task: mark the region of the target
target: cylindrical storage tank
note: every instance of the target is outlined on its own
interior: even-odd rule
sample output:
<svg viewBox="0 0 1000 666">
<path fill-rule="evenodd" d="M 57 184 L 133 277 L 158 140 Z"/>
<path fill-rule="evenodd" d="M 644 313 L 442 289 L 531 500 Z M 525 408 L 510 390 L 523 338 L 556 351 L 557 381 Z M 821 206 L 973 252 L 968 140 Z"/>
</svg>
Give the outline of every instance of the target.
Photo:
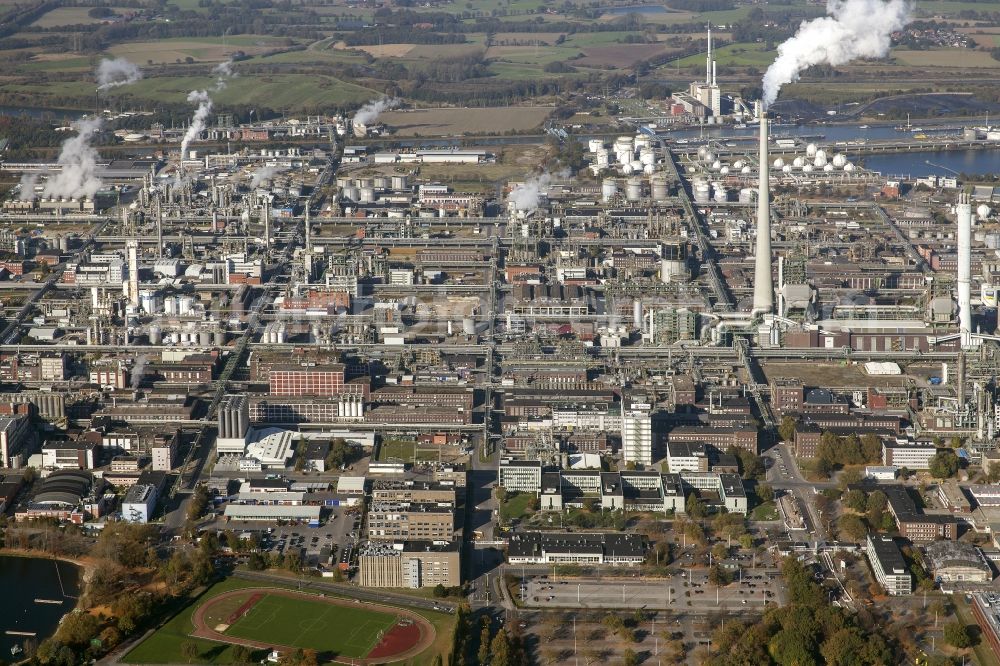
<svg viewBox="0 0 1000 666">
<path fill-rule="evenodd" d="M 774 169 L 781 169 L 785 166 L 785 162 L 781 157 L 777 158 L 773 161 L 772 165 Z"/>
<path fill-rule="evenodd" d="M 160 327 L 155 325 L 151 325 L 149 329 L 149 343 L 152 345 L 160 345 L 162 341 L 162 333 Z"/>
<path fill-rule="evenodd" d="M 616 179 L 607 178 L 602 181 L 602 200 L 606 203 L 610 201 L 617 193 L 618 188 Z"/>
<path fill-rule="evenodd" d="M 164 298 L 164 313 L 168 315 L 177 315 L 177 298 L 172 296 Z"/>
<path fill-rule="evenodd" d="M 374 187 L 378 190 L 385 190 L 390 189 L 391 185 L 391 179 L 386 176 L 379 176 L 374 179 Z"/>
<path fill-rule="evenodd" d="M 198 337 L 198 341 L 200 345 L 205 346 L 212 346 L 212 335 L 211 331 L 207 330 L 199 331 Z"/>
<path fill-rule="evenodd" d="M 640 135 L 636 136 L 633 143 L 636 150 L 641 150 L 650 148 L 651 144 L 651 140 L 648 136 Z"/>
<path fill-rule="evenodd" d="M 342 398 L 337 402 L 338 413 L 338 417 L 342 417 L 346 416 L 346 412 L 347 410 L 345 400 L 346 399 Z"/>
<path fill-rule="evenodd" d="M 348 200 L 353 201 L 357 201 L 359 197 L 359 188 L 353 185 L 346 187 L 342 188 L 341 193 L 342 198 Z"/>
<path fill-rule="evenodd" d="M 362 187 L 359 192 L 360 196 L 359 203 L 370 204 L 375 202 L 375 189 L 372 187 Z"/>
<path fill-rule="evenodd" d="M 706 183 L 696 183 L 693 189 L 693 193 L 695 201 L 703 203 L 708 202 L 710 193 L 709 185 Z"/>
<path fill-rule="evenodd" d="M 630 164 L 633 172 L 641 172 L 643 168 L 643 163 L 638 160 L 633 160 Z"/>
<path fill-rule="evenodd" d="M 604 144 L 602 140 L 598 139 L 590 139 L 588 143 L 589 152 L 596 153 L 602 149 Z"/>
<path fill-rule="evenodd" d="M 638 177 L 633 177 L 628 179 L 626 186 L 626 199 L 631 202 L 636 202 L 641 199 L 642 189 L 642 182 Z"/>
<path fill-rule="evenodd" d="M 348 187 L 352 185 L 352 179 L 348 177 L 338 177 L 336 180 L 336 186 L 342 189 Z"/>
<path fill-rule="evenodd" d="M 985 219 L 989 217 L 992 211 L 989 206 L 983 204 L 976 207 L 976 212 L 977 216 L 981 219 Z"/>
<path fill-rule="evenodd" d="M 714 200 L 720 203 L 724 203 L 728 201 L 728 195 L 727 191 L 723 188 L 718 188 L 714 190 Z"/>
<path fill-rule="evenodd" d="M 364 188 L 366 187 L 371 188 L 375 187 L 374 179 L 370 177 L 365 177 L 367 178 L 362 178 L 357 181 L 357 183 L 360 188 Z"/>
<path fill-rule="evenodd" d="M 836 154 L 833 158 L 833 165 L 837 168 L 843 168 L 846 163 L 847 163 L 847 159 L 845 155 L 841 154 Z"/>
<path fill-rule="evenodd" d="M 641 301 L 638 299 L 634 299 L 633 304 L 633 324 L 634 328 L 641 329 L 642 327 L 643 310 Z"/>
<path fill-rule="evenodd" d="M 464 317 L 462 323 L 463 329 L 463 333 L 468 336 L 476 335 L 476 323 L 474 318 L 470 317 Z"/>
<path fill-rule="evenodd" d="M 409 184 L 407 175 L 395 175 L 391 177 L 391 186 L 393 190 L 405 190 L 409 189 Z"/>
<path fill-rule="evenodd" d="M 814 157 L 817 153 L 817 146 L 813 143 L 809 143 L 806 147 L 806 155 L 809 157 Z"/>
<path fill-rule="evenodd" d="M 661 174 L 659 175 L 653 175 L 650 180 L 651 192 L 651 198 L 655 201 L 659 202 L 666 201 L 669 195 L 667 181 L 667 177 Z"/>
<path fill-rule="evenodd" d="M 285 324 L 281 323 L 278 327 L 278 338 L 277 342 L 281 344 L 286 343 L 287 339 L 287 328 Z"/>
<path fill-rule="evenodd" d="M 215 346 L 224 346 L 226 341 L 226 334 L 225 330 L 219 329 L 214 331 L 213 338 L 213 342 Z"/>
<path fill-rule="evenodd" d="M 640 153 L 640 162 L 645 165 L 655 164 L 656 160 L 655 154 L 651 151 L 645 151 Z"/>
<path fill-rule="evenodd" d="M 179 344 L 181 340 L 181 335 L 177 332 L 171 332 L 169 337 L 172 344 Z"/>
<path fill-rule="evenodd" d="M 791 165 L 795 168 L 802 168 L 805 164 L 804 158 L 800 157 L 795 157 Z"/>
<path fill-rule="evenodd" d="M 601 149 L 596 154 L 596 164 L 601 167 L 607 167 L 610 162 L 610 153 L 606 150 Z"/>
<path fill-rule="evenodd" d="M 182 296 L 178 298 L 178 306 L 177 315 L 185 315 L 190 314 L 194 301 L 193 297 L 189 296 Z"/>
<path fill-rule="evenodd" d="M 656 170 L 656 166 L 653 164 L 648 164 L 643 167 L 643 173 L 647 175 L 653 174 Z"/>
<path fill-rule="evenodd" d="M 631 175 L 634 171 L 631 163 L 624 163 L 621 168 L 621 173 L 625 175 Z"/>
<path fill-rule="evenodd" d="M 739 203 L 744 204 L 748 204 L 752 203 L 753 199 L 753 194 L 754 190 L 751 188 L 742 188 L 739 193 Z"/>
</svg>

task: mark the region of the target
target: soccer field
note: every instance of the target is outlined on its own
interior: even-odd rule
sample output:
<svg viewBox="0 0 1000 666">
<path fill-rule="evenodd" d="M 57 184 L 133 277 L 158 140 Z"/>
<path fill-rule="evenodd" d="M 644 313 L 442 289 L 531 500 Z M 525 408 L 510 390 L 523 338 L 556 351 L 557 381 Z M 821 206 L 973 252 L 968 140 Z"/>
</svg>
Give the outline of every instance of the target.
<svg viewBox="0 0 1000 666">
<path fill-rule="evenodd" d="M 361 608 L 355 608 L 273 594 L 267 594 L 225 631 L 226 635 L 282 645 L 300 647 L 350 657 L 365 657 L 378 641 L 382 632 L 393 626 L 397 620 L 394 616 Z"/>
</svg>

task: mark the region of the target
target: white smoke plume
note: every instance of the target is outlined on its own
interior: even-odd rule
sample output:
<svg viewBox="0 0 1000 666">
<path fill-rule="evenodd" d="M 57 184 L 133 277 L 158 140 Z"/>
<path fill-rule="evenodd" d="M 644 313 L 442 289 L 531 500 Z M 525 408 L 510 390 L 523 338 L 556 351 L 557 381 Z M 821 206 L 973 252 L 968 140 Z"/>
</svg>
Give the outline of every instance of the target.
<svg viewBox="0 0 1000 666">
<path fill-rule="evenodd" d="M 227 79 L 237 76 L 232 68 L 233 62 L 231 59 L 218 64 L 212 70 L 212 74 L 216 76 L 215 90 L 218 91 L 225 89 L 227 85 Z"/>
<path fill-rule="evenodd" d="M 145 373 L 145 369 L 149 359 L 147 355 L 144 354 L 137 357 L 131 373 L 131 387 L 135 389 L 139 388 Z"/>
<path fill-rule="evenodd" d="M 96 71 L 96 75 L 99 91 L 109 89 L 134 83 L 142 78 L 142 73 L 139 67 L 125 58 L 105 59 L 101 60 Z"/>
<path fill-rule="evenodd" d="M 554 178 L 565 178 L 569 176 L 569 172 L 561 172 L 555 175 L 545 172 L 538 176 L 534 176 L 513 188 L 508 196 L 508 201 L 513 203 L 516 211 L 531 211 L 537 209 L 543 192 L 547 191 Z"/>
<path fill-rule="evenodd" d="M 277 165 L 261 166 L 253 173 L 250 185 L 251 189 L 258 187 L 263 182 L 269 180 L 278 174 L 287 170 L 287 167 Z"/>
<path fill-rule="evenodd" d="M 369 102 L 360 108 L 355 114 L 352 120 L 352 124 L 369 125 L 373 123 L 381 113 L 398 105 L 400 100 L 393 98 L 385 98 Z"/>
<path fill-rule="evenodd" d="M 182 139 L 181 146 L 181 160 L 186 159 L 190 142 L 200 136 L 205 127 L 208 116 L 212 108 L 212 101 L 206 90 L 192 91 L 187 97 L 187 101 L 198 105 L 191 122 Z"/>
<path fill-rule="evenodd" d="M 100 129 L 102 122 L 101 117 L 92 119 L 84 119 L 76 123 L 78 134 L 66 140 L 63 144 L 57 162 L 62 169 L 58 173 L 50 174 L 44 186 L 43 197 L 65 197 L 70 198 L 93 197 L 102 184 L 95 174 L 98 153 L 90 143 L 95 133 Z"/>
<path fill-rule="evenodd" d="M 778 47 L 778 56 L 763 77 L 763 101 L 765 108 L 775 101 L 782 86 L 798 80 L 802 71 L 811 66 L 821 64 L 837 66 L 858 58 L 878 58 L 887 54 L 891 45 L 891 33 L 902 28 L 911 20 L 912 5 L 905 0 L 827 0 L 827 16 L 802 22 L 796 34 Z"/>
<path fill-rule="evenodd" d="M 30 201 L 34 199 L 35 193 L 35 189 L 39 176 L 37 173 L 24 173 L 21 177 L 20 181 L 19 196 L 19 201 Z"/>
</svg>

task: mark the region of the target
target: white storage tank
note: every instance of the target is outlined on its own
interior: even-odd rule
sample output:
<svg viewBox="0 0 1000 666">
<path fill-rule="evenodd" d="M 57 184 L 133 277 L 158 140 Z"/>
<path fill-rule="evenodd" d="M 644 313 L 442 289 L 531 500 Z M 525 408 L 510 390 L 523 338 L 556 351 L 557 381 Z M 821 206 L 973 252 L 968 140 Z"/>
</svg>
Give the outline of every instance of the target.
<svg viewBox="0 0 1000 666">
<path fill-rule="evenodd" d="M 795 168 L 801 168 L 805 165 L 805 161 L 803 157 L 795 157 L 791 165 Z"/>
<path fill-rule="evenodd" d="M 590 139 L 588 143 L 589 152 L 596 153 L 602 149 L 604 144 L 602 140 L 598 139 Z"/>
<path fill-rule="evenodd" d="M 641 199 L 642 189 L 642 182 L 640 178 L 637 177 L 633 177 L 628 179 L 626 186 L 626 199 L 631 202 L 636 202 Z"/>
<path fill-rule="evenodd" d="M 823 166 L 823 171 L 826 172 L 830 172 L 834 171 L 834 166 L 831 164 L 827 164 Z"/>
<path fill-rule="evenodd" d="M 391 186 L 393 190 L 401 191 L 409 189 L 409 184 L 407 175 L 395 175 L 391 177 Z"/>
<path fill-rule="evenodd" d="M 847 159 L 845 155 L 837 153 L 839 154 L 834 155 L 833 160 L 833 165 L 837 168 L 842 168 L 847 164 Z"/>
<path fill-rule="evenodd" d="M 600 167 L 607 167 L 610 162 L 610 154 L 608 150 L 603 149 L 596 152 L 596 164 Z"/>
<path fill-rule="evenodd" d="M 815 157 L 817 153 L 817 146 L 813 143 L 809 143 L 806 147 L 806 153 L 808 157 Z"/>
<path fill-rule="evenodd" d="M 844 166 L 844 170 L 848 172 L 851 172 L 855 170 L 855 165 L 854 167 L 853 163 L 847 162 Z"/>
<path fill-rule="evenodd" d="M 828 163 L 827 158 L 823 155 L 817 155 L 813 161 L 813 165 L 817 168 L 825 167 Z"/>
<path fill-rule="evenodd" d="M 366 204 L 371 204 L 375 202 L 375 188 L 366 186 L 361 188 L 359 194 L 360 196 L 359 203 Z"/>
<path fill-rule="evenodd" d="M 785 165 L 785 163 L 783 159 L 779 157 L 779 158 L 774 159 L 772 165 L 774 169 L 782 169 Z"/>
<path fill-rule="evenodd" d="M 353 185 L 341 188 L 341 194 L 342 198 L 353 202 L 358 200 L 359 196 L 359 188 Z"/>
<path fill-rule="evenodd" d="M 803 172 L 812 172 L 814 167 L 810 164 L 806 164 L 803 168 Z"/>
<path fill-rule="evenodd" d="M 616 195 L 618 190 L 617 181 L 612 178 L 607 178 L 602 181 L 602 198 L 603 202 L 607 203 Z"/>
<path fill-rule="evenodd" d="M 782 172 L 785 173 L 791 173 L 792 169 L 792 165 L 785 165 L 781 167 Z"/>
<path fill-rule="evenodd" d="M 752 203 L 753 199 L 753 194 L 754 190 L 751 188 L 742 188 L 739 193 L 739 203 L 744 204 L 748 204 Z"/>
<path fill-rule="evenodd" d="M 653 175 L 650 180 L 651 192 L 651 196 L 653 200 L 659 202 L 666 201 L 669 195 L 668 190 L 667 179 L 665 175 L 660 174 L 658 175 Z"/>
<path fill-rule="evenodd" d="M 827 159 L 827 155 L 826 151 L 822 149 L 818 149 L 815 154 L 815 158 L 820 158 Z"/>
<path fill-rule="evenodd" d="M 379 176 L 374 179 L 374 187 L 378 190 L 387 190 L 391 188 L 391 179 L 386 176 Z"/>
<path fill-rule="evenodd" d="M 149 328 L 149 343 L 152 345 L 160 345 L 162 341 L 162 332 L 159 326 L 155 325 L 151 325 Z"/>
</svg>

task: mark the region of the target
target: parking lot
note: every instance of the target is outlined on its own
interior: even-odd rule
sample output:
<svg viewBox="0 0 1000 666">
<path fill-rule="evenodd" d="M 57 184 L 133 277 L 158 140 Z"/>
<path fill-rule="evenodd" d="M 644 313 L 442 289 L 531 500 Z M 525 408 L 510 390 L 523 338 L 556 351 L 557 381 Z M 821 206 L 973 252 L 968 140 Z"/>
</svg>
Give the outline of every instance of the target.
<svg viewBox="0 0 1000 666">
<path fill-rule="evenodd" d="M 331 556 L 335 563 L 356 544 L 361 531 L 360 518 L 360 508 L 341 506 L 323 508 L 322 525 L 317 528 L 310 528 L 304 523 L 279 525 L 274 521 L 227 521 L 220 517 L 202 527 L 208 529 L 231 530 L 238 535 L 250 531 L 260 536 L 262 552 L 284 555 L 297 549 L 307 564 L 328 564 Z"/>
<path fill-rule="evenodd" d="M 570 578 L 563 580 L 529 576 L 526 580 L 524 605 L 528 607 L 549 608 L 565 607 L 588 608 L 659 608 L 680 612 L 696 610 L 763 610 L 767 605 L 780 604 L 782 592 L 779 582 L 773 576 L 777 574 L 760 569 L 746 570 L 741 579 L 725 586 L 718 587 L 709 583 L 706 569 L 687 569 L 666 578 L 637 580 L 625 578 Z"/>
</svg>

